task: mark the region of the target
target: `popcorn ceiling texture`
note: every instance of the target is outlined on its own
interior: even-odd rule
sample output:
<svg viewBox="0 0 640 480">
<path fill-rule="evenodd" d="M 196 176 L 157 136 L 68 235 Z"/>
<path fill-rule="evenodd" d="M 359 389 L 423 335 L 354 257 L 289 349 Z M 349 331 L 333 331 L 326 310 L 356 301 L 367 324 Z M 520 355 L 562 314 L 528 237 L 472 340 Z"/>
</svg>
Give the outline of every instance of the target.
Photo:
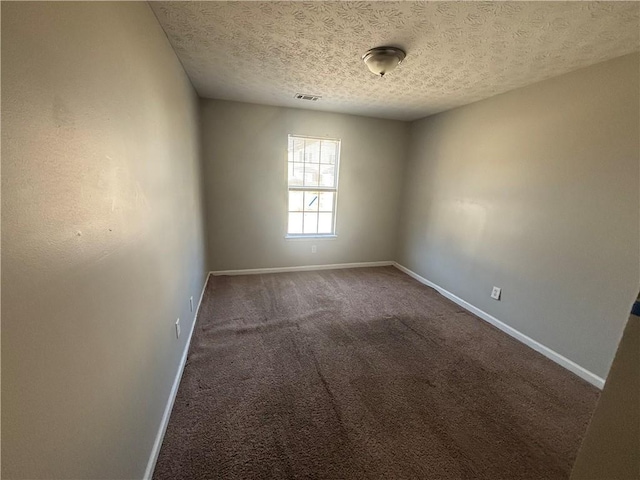
<svg viewBox="0 0 640 480">
<path fill-rule="evenodd" d="M 412 120 L 479 100 L 573 70 L 640 50 L 640 4 L 633 2 L 231 2 L 149 2 L 200 96 L 265 104 L 317 109 L 406 120 Z M 382 80 L 372 76 L 360 58 L 370 48 L 381 45 L 400 46 L 407 50 L 407 60 Z M 304 102 L 292 98 L 296 92 L 323 95 L 321 102 Z"/>
</svg>

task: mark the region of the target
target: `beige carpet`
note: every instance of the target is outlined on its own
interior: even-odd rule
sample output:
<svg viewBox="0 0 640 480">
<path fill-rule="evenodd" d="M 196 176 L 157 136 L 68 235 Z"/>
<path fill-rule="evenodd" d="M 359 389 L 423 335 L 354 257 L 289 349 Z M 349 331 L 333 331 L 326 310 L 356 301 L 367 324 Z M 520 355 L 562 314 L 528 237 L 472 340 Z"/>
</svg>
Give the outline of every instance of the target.
<svg viewBox="0 0 640 480">
<path fill-rule="evenodd" d="M 384 267 L 358 269 L 210 278 L 183 377 L 154 474 L 154 479 L 567 479 L 598 395 L 597 389 L 394 268 Z"/>
</svg>

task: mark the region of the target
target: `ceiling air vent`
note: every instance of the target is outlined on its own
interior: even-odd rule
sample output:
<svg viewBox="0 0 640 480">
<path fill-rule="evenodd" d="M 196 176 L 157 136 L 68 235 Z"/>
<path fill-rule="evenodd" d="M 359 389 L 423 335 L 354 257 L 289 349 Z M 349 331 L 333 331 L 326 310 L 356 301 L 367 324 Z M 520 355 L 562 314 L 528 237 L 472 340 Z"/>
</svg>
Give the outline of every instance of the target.
<svg viewBox="0 0 640 480">
<path fill-rule="evenodd" d="M 322 97 L 318 95 L 305 94 L 299 93 L 294 94 L 294 98 L 301 100 L 316 101 L 320 100 Z"/>
</svg>

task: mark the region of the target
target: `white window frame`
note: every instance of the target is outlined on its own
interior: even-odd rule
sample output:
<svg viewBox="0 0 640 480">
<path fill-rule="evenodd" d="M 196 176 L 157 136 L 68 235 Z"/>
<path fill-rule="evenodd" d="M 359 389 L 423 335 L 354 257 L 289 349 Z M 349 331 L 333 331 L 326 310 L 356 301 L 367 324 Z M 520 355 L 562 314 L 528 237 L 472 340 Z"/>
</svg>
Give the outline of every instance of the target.
<svg viewBox="0 0 640 480">
<path fill-rule="evenodd" d="M 336 229 L 337 223 L 337 205 L 339 181 L 339 173 L 341 150 L 341 140 L 336 138 L 293 134 L 289 134 L 287 138 L 287 155 L 285 163 L 286 191 L 285 230 L 285 239 L 329 239 L 338 237 Z M 289 150 L 289 141 L 293 138 L 336 142 L 337 146 L 337 152 L 335 162 L 335 182 L 334 187 L 312 186 L 289 185 L 289 177 L 288 173 L 289 161 L 288 156 Z M 333 193 L 332 226 L 332 233 L 289 233 L 289 191 L 295 191 L 328 192 Z"/>
</svg>

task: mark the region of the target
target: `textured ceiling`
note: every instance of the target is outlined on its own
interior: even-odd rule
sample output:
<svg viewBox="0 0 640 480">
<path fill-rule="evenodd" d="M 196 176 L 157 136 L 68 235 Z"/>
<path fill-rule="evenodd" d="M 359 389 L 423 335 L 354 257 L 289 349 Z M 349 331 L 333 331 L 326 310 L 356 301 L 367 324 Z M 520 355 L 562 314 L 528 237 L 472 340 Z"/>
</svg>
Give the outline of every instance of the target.
<svg viewBox="0 0 640 480">
<path fill-rule="evenodd" d="M 200 96 L 264 104 L 316 109 L 406 120 L 412 120 L 468 103 L 640 49 L 640 3 L 632 2 L 246 2 L 150 2 L 153 9 Z M 382 45 L 400 46 L 406 50 L 407 58 L 397 69 L 381 79 L 370 73 L 360 58 L 367 49 Z M 293 99 L 296 92 L 323 95 L 318 103 Z"/>
</svg>

